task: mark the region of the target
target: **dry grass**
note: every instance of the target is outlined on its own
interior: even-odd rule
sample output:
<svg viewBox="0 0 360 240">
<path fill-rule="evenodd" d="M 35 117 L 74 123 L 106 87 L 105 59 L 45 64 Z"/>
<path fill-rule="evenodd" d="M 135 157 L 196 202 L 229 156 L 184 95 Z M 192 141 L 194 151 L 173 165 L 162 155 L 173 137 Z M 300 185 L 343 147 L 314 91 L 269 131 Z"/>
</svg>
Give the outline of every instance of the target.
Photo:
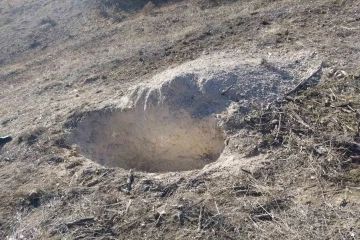
<svg viewBox="0 0 360 240">
<path fill-rule="evenodd" d="M 265 185 L 269 188 L 280 188 L 288 201 L 287 209 L 281 211 L 276 220 L 278 226 L 271 224 L 260 224 L 259 228 L 265 230 L 264 239 L 280 238 L 295 239 L 356 239 L 359 235 L 358 206 L 359 163 L 358 158 L 360 149 L 358 144 L 359 130 L 359 76 L 353 75 L 331 73 L 321 79 L 320 83 L 315 87 L 301 87 L 294 93 L 289 95 L 282 101 L 276 102 L 254 112 L 243 124 L 250 129 L 262 133 L 262 141 L 255 147 L 258 152 L 267 152 L 272 160 L 268 165 L 254 174 L 258 176 L 256 183 Z M 273 190 L 271 194 L 277 194 Z"/>
<path fill-rule="evenodd" d="M 39 166 L 50 164 L 58 169 L 65 168 L 67 173 L 52 182 L 40 187 L 35 181 L 19 187 L 13 199 L 25 199 L 18 203 L 20 208 L 16 213 L 17 218 L 14 223 L 12 239 L 19 239 L 21 235 L 28 239 L 180 239 L 357 239 L 360 233 L 358 216 L 359 212 L 358 172 L 359 166 L 357 148 L 350 144 L 355 141 L 359 133 L 356 127 L 358 123 L 359 99 L 358 76 L 352 75 L 339 78 L 333 76 L 323 77 L 317 86 L 299 90 L 280 101 L 256 110 L 245 118 L 239 125 L 251 132 L 260 134 L 262 140 L 257 147 L 257 154 L 266 153 L 268 160 L 264 166 L 251 171 L 244 169 L 239 174 L 219 175 L 205 172 L 176 174 L 170 174 L 166 179 L 135 172 L 135 181 L 129 193 L 126 186 L 129 173 L 118 169 L 99 168 L 85 164 L 81 157 L 72 155 L 70 148 L 64 157 L 65 162 L 43 161 Z"/>
<path fill-rule="evenodd" d="M 248 154 L 268 158 L 263 167 L 250 171 L 244 169 L 232 175 L 227 172 L 209 172 L 173 173 L 165 177 L 136 173 L 133 189 L 130 194 L 123 188 L 127 183 L 128 173 L 120 169 L 100 168 L 74 153 L 62 140 L 63 124 L 67 116 L 78 109 L 85 109 L 110 102 L 135 81 L 212 51 L 240 48 L 265 54 L 289 54 L 293 51 L 315 49 L 318 56 L 341 66 L 354 67 L 357 63 L 358 32 L 356 28 L 359 3 L 355 1 L 238 1 L 222 6 L 223 1 L 198 1 L 194 4 L 184 1 L 179 4 L 156 8 L 148 15 L 121 13 L 116 21 L 108 21 L 109 16 L 82 16 L 82 8 L 77 8 L 73 15 L 66 15 L 66 19 L 76 18 L 74 22 L 62 21 L 59 16 L 66 14 L 66 7 L 56 14 L 56 23 L 38 26 L 39 22 L 29 21 L 32 25 L 21 31 L 12 32 L 4 26 L 2 51 L 8 51 L 11 59 L 2 60 L 1 85 L 2 109 L 2 131 L 24 139 L 4 147 L 0 157 L 1 200 L 0 205 L 0 238 L 17 239 L 358 239 L 360 235 L 359 224 L 359 187 L 360 179 L 358 143 L 359 75 L 349 71 L 349 76 L 333 74 L 323 77 L 319 85 L 290 94 L 285 100 L 263 107 L 259 106 L 244 120 L 239 115 L 232 127 L 234 133 L 241 128 L 255 135 L 256 139 L 244 135 L 249 142 L 258 144 Z M 39 39 L 49 48 L 42 50 L 28 49 L 28 36 L 40 33 L 45 25 L 54 28 Z M 24 20 L 10 17 L 16 9 L 2 5 L 1 21 L 14 20 L 20 27 Z M 107 77 L 91 84 L 83 84 L 89 73 Z M 36 129 L 45 125 L 48 131 L 38 135 Z M 38 19 L 46 19 L 42 11 L 37 11 Z M 11 45 L 14 39 L 19 39 L 19 46 Z M 9 88 L 9 81 L 14 84 L 14 90 Z M 99 88 L 103 93 L 95 95 Z M 63 34 L 62 29 L 70 31 Z"/>
<path fill-rule="evenodd" d="M 294 93 L 287 95 L 284 101 L 272 103 L 265 110 L 261 109 L 248 119 L 245 124 L 263 133 L 263 141 L 257 146 L 259 150 L 277 147 L 284 146 L 284 150 L 276 154 L 281 154 L 286 153 L 286 157 L 296 154 L 304 154 L 309 160 L 317 163 L 314 167 L 319 167 L 318 172 L 322 176 L 316 176 L 328 180 L 335 180 L 337 176 L 348 173 L 352 168 L 356 168 L 358 162 L 357 157 L 360 149 L 356 142 L 359 140 L 359 78 L 355 75 L 344 74 L 339 76 L 335 73 L 329 73 L 327 77 L 323 77 L 319 85 L 313 88 L 301 87 Z M 310 164 L 306 158 L 296 163 L 298 164 Z M 358 182 L 343 182 L 340 184 L 355 184 Z M 279 157 L 284 158 L 283 154 Z"/>
</svg>

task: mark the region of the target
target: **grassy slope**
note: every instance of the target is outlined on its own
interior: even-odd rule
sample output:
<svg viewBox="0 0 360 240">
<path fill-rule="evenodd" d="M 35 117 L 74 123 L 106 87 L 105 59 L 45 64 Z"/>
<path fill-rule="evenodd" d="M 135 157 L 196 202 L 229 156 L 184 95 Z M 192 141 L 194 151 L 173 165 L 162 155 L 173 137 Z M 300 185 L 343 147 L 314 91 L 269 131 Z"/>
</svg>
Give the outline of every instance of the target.
<svg viewBox="0 0 360 240">
<path fill-rule="evenodd" d="M 125 14 L 127 18 L 118 23 L 118 18 L 106 17 L 89 1 L 80 6 L 68 1 L 61 6 L 52 1 L 42 1 L 42 5 L 30 0 L 24 4 L 14 1 L 16 6 L 1 5 L 1 30 L 5 33 L 1 37 L 1 85 L 0 96 L 2 103 L 1 133 L 11 133 L 18 138 L 1 152 L 0 175 L 2 180 L 0 210 L 0 235 L 20 239 L 21 235 L 28 239 L 88 239 L 92 238 L 102 239 L 240 239 L 355 239 L 359 237 L 358 154 L 351 142 L 358 141 L 357 114 L 358 76 L 354 70 L 358 67 L 360 42 L 358 25 L 360 20 L 358 1 L 314 1 L 310 3 L 292 0 L 274 1 L 238 1 L 230 5 L 215 4 L 208 8 L 207 2 L 191 3 L 186 1 L 154 9 L 150 14 Z M 126 182 L 128 174 L 120 169 L 98 169 L 69 149 L 60 148 L 62 124 L 70 112 L 86 103 L 95 106 L 102 97 L 90 98 L 100 88 L 106 98 L 155 73 L 210 52 L 240 48 L 265 55 L 272 52 L 289 55 L 295 50 L 313 50 L 314 54 L 332 65 L 350 72 L 350 76 L 338 78 L 332 75 L 324 77 L 321 85 L 293 95 L 280 105 L 274 105 L 267 109 L 258 109 L 246 120 L 234 118 L 229 123 L 244 139 L 249 133 L 257 139 L 250 138 L 249 142 L 261 143 L 253 149 L 248 149 L 249 153 L 267 154 L 267 165 L 249 172 L 245 169 L 238 174 L 194 172 L 170 175 L 163 179 L 141 173 L 134 173 L 137 179 L 131 196 L 119 191 L 118 187 Z M 83 84 L 84 80 L 93 74 L 107 77 L 92 85 Z M 50 16 L 58 25 L 39 24 Z M 30 47 L 35 39 L 47 48 Z M 65 100 L 79 94 L 76 101 Z M 79 219 L 86 219 L 81 223 L 73 222 Z"/>
</svg>

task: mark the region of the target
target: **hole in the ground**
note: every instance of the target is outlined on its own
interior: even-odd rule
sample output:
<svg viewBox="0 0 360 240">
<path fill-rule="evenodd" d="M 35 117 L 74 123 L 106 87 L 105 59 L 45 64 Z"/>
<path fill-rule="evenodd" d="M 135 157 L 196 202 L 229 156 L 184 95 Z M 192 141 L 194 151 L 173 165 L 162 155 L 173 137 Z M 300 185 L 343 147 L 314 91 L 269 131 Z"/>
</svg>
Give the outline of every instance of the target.
<svg viewBox="0 0 360 240">
<path fill-rule="evenodd" d="M 102 165 L 112 167 L 120 167 L 126 169 L 135 169 L 147 172 L 158 172 L 181 171 L 200 169 L 206 165 L 217 160 L 224 149 L 225 134 L 214 113 L 219 113 L 225 110 L 230 103 L 229 98 L 218 92 L 214 96 L 214 90 L 225 89 L 235 80 L 217 82 L 213 81 L 200 84 L 196 75 L 189 74 L 177 77 L 168 82 L 163 83 L 156 86 L 142 85 L 134 89 L 130 95 L 120 100 L 124 103 L 121 108 L 94 111 L 86 114 L 77 122 L 72 119 L 69 121 L 76 125 L 69 137 L 70 143 L 78 145 L 82 155 L 93 160 Z"/>
<path fill-rule="evenodd" d="M 148 172 L 160 172 L 189 170 L 202 168 L 207 164 L 216 160 L 220 155 L 224 147 L 224 134 L 221 128 L 217 124 L 216 119 L 212 116 L 199 119 L 192 118 L 186 111 L 182 111 L 172 112 L 168 107 L 162 106 L 163 107 L 137 108 L 123 111 L 119 110 L 113 111 L 101 111 L 93 112 L 85 117 L 79 124 L 74 137 L 83 155 L 98 162 L 99 164 L 111 167 L 121 167 L 125 169 L 135 169 Z"/>
<path fill-rule="evenodd" d="M 105 166 L 133 169 L 149 172 L 158 172 L 179 171 L 199 169 L 219 158 L 224 149 L 225 133 L 220 126 L 214 114 L 223 114 L 225 122 L 233 113 L 241 114 L 249 112 L 253 105 L 273 101 L 295 81 L 291 73 L 284 70 L 250 62 L 239 64 L 235 61 L 233 66 L 225 71 L 222 65 L 213 65 L 211 58 L 209 63 L 213 68 L 206 70 L 191 70 L 196 62 L 156 75 L 151 83 L 138 85 L 126 96 L 117 101 L 117 107 L 89 112 L 85 114 L 76 114 L 67 122 L 66 127 L 71 127 L 73 131 L 69 134 L 68 143 L 79 145 L 81 154 Z M 199 60 L 198 64 L 205 64 Z"/>
</svg>

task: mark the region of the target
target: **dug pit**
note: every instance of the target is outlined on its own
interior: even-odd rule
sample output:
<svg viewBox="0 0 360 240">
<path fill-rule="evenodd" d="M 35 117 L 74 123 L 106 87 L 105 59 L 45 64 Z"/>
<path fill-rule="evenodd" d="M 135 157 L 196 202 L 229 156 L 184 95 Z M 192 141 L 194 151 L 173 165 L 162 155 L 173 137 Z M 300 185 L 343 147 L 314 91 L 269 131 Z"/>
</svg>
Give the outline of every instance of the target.
<svg viewBox="0 0 360 240">
<path fill-rule="evenodd" d="M 211 96 L 202 92 L 195 75 L 185 75 L 176 78 L 167 83 L 162 84 L 159 88 L 153 88 L 146 86 L 140 86 L 133 90 L 130 95 L 119 100 L 124 107 L 98 110 L 84 114 L 70 136 L 70 141 L 79 146 L 82 154 L 102 165 L 112 167 L 121 167 L 125 169 L 135 169 L 147 172 L 157 172 L 182 171 L 202 168 L 206 165 L 218 159 L 224 148 L 225 135 L 219 120 L 214 113 L 216 111 L 210 105 Z M 228 102 L 225 97 L 221 104 L 215 104 L 212 106 L 226 108 Z"/>
<path fill-rule="evenodd" d="M 76 121 L 69 135 L 68 141 L 79 146 L 82 155 L 104 166 L 131 169 L 147 172 L 167 172 L 200 169 L 221 157 L 225 147 L 224 143 L 226 135 L 222 126 L 231 115 L 250 111 L 252 105 L 269 102 L 277 98 L 290 86 L 296 85 L 296 70 L 294 62 L 288 62 L 276 68 L 252 61 L 244 61 L 240 63 L 237 57 L 236 61 L 229 59 L 225 68 L 222 63 L 217 65 L 212 61 L 199 60 L 155 76 L 148 84 L 142 84 L 130 89 L 128 94 L 124 97 L 120 97 L 112 106 L 84 113 Z M 294 71 L 285 71 L 289 64 Z M 205 71 L 201 64 L 206 64 L 209 70 Z"/>
<path fill-rule="evenodd" d="M 201 119 L 195 119 L 190 116 L 184 111 L 171 111 L 167 106 L 144 109 L 137 108 L 129 110 L 104 111 L 94 112 L 88 115 L 76 129 L 79 134 L 76 138 L 83 154 L 85 156 L 95 160 L 102 165 L 113 167 L 121 167 L 125 169 L 135 169 L 148 172 L 160 172 L 198 169 L 215 160 L 219 157 L 224 147 L 224 134 L 214 117 L 208 117 Z"/>
</svg>

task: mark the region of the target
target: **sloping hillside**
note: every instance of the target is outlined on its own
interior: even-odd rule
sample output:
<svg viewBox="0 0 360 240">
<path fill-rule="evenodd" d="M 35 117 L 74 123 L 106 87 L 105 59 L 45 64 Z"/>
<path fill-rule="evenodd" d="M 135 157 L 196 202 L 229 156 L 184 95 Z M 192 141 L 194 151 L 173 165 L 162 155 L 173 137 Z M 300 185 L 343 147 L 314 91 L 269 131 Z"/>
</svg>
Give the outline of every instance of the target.
<svg viewBox="0 0 360 240">
<path fill-rule="evenodd" d="M 0 2 L 0 138 L 0 145 L 0 239 L 235 239 L 358 239 L 360 234 L 359 208 L 359 122 L 360 2 L 353 0 L 300 1 L 296 0 L 238 0 L 156 1 L 152 4 L 145 1 L 90 0 L 80 1 L 27 0 Z"/>
</svg>

